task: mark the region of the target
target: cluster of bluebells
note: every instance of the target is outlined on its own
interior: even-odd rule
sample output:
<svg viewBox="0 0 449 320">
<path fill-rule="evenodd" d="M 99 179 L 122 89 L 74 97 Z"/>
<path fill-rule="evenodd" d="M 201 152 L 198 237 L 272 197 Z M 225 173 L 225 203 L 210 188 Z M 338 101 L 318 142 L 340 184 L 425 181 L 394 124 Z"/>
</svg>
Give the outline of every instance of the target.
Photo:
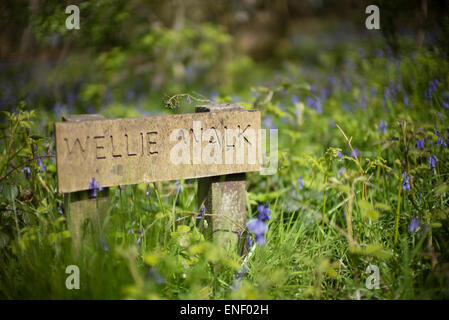
<svg viewBox="0 0 449 320">
<path fill-rule="evenodd" d="M 423 150 L 425 146 L 425 140 L 424 138 L 420 139 L 417 138 L 416 141 L 416 145 L 415 143 L 416 149 L 421 150 Z"/>
<path fill-rule="evenodd" d="M 412 233 L 416 231 L 420 225 L 419 219 L 417 218 L 413 218 L 410 223 L 409 228 L 409 233 Z"/>
<path fill-rule="evenodd" d="M 435 130 L 435 134 L 437 137 L 437 146 L 444 146 L 442 147 L 447 148 L 447 144 L 444 139 L 441 135 L 439 131 L 437 130 Z"/>
<path fill-rule="evenodd" d="M 181 187 L 180 181 L 177 180 L 174 184 L 174 185 L 176 188 L 177 192 L 181 192 L 182 190 L 182 185 Z"/>
<path fill-rule="evenodd" d="M 35 150 L 37 157 L 37 161 L 40 168 L 41 166 L 41 172 L 45 172 L 46 168 L 44 163 L 43 163 L 41 158 L 38 152 L 37 151 L 37 147 L 35 144 L 34 149 Z"/>
<path fill-rule="evenodd" d="M 29 179 L 31 172 L 30 168 L 28 167 L 23 167 L 21 171 L 25 173 L 26 178 Z"/>
<path fill-rule="evenodd" d="M 304 180 L 301 175 L 300 175 L 298 179 L 296 181 L 297 186 L 299 190 L 302 190 L 304 186 Z"/>
<path fill-rule="evenodd" d="M 411 108 L 412 106 L 411 101 L 410 103 L 409 98 L 407 94 L 405 94 L 403 98 L 403 102 L 406 107 Z"/>
<path fill-rule="evenodd" d="M 138 238 L 136 242 L 136 245 L 140 245 L 143 235 L 143 230 L 141 229 L 139 229 L 139 234 Z"/>
<path fill-rule="evenodd" d="M 97 196 L 97 190 L 100 191 L 104 190 L 103 189 L 100 184 L 100 183 L 95 180 L 95 178 L 92 178 L 92 179 L 89 183 L 88 187 L 90 191 L 90 197 L 92 198 L 96 198 Z"/>
<path fill-rule="evenodd" d="M 402 177 L 403 180 L 402 185 L 402 189 L 405 191 L 410 190 L 410 184 L 409 177 L 406 172 L 403 172 Z"/>
<path fill-rule="evenodd" d="M 259 205 L 258 208 L 259 213 L 256 219 L 252 219 L 248 222 L 247 226 L 249 231 L 255 235 L 255 240 L 257 244 L 261 245 L 265 245 L 266 241 L 265 236 L 268 230 L 268 226 L 266 225 L 266 221 L 270 219 L 270 213 L 271 211 L 267 205 Z M 251 241 L 249 238 L 249 244 L 251 247 Z"/>
<path fill-rule="evenodd" d="M 195 218 L 199 220 L 200 219 L 204 218 L 204 215 L 206 210 L 204 206 L 203 205 L 200 209 L 200 214 Z"/>
<path fill-rule="evenodd" d="M 306 104 L 317 111 L 317 113 L 321 114 L 322 112 L 322 108 L 321 99 L 318 97 L 313 98 L 309 96 L 306 100 Z"/>
<path fill-rule="evenodd" d="M 435 167 L 437 161 L 438 163 L 438 160 L 436 156 L 435 155 L 431 155 L 429 158 L 429 170 L 432 171 Z"/>
<path fill-rule="evenodd" d="M 378 129 L 378 133 L 379 135 L 384 134 L 386 134 L 386 128 L 388 127 L 388 123 L 386 121 L 382 120 L 379 122 Z"/>
<path fill-rule="evenodd" d="M 348 157 L 349 156 L 355 159 L 359 157 L 359 153 L 357 148 L 353 148 L 353 151 L 349 151 L 348 153 Z"/>
<path fill-rule="evenodd" d="M 432 100 L 433 94 L 438 90 L 439 84 L 438 79 L 434 79 L 433 81 L 429 82 L 429 86 L 427 90 L 424 93 L 424 95 L 425 99 Z"/>
</svg>

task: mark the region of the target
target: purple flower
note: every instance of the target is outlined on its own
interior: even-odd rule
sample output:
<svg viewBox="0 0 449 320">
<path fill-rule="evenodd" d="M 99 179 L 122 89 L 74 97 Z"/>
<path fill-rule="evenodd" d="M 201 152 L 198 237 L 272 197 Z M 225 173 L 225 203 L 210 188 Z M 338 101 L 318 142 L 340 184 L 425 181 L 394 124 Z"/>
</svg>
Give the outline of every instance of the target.
<svg viewBox="0 0 449 320">
<path fill-rule="evenodd" d="M 268 230 L 268 226 L 266 225 L 266 221 L 271 218 L 269 213 L 271 212 L 268 206 L 266 205 L 259 205 L 258 208 L 259 214 L 256 220 L 255 218 L 254 218 L 249 221 L 247 225 L 249 231 L 255 235 L 255 241 L 260 245 L 264 245 L 266 241 L 265 240 L 265 234 L 266 234 Z"/>
<path fill-rule="evenodd" d="M 98 190 L 98 191 L 102 191 L 103 189 L 100 184 L 93 177 L 88 186 L 89 190 L 91 190 L 90 195 L 91 198 L 96 198 L 97 196 L 97 188 Z"/>
<path fill-rule="evenodd" d="M 417 218 L 413 218 L 410 223 L 409 228 L 409 233 L 412 233 L 416 231 L 420 225 L 419 219 Z"/>
<path fill-rule="evenodd" d="M 416 145 L 415 145 L 418 150 L 420 150 L 424 149 L 425 140 L 424 138 L 422 139 L 416 139 Z"/>
<path fill-rule="evenodd" d="M 379 122 L 378 129 L 378 133 L 380 136 L 383 132 L 384 135 L 386 132 L 386 128 L 388 127 L 388 123 L 386 121 L 382 120 Z"/>
<path fill-rule="evenodd" d="M 59 203 L 58 206 L 58 210 L 61 215 L 63 215 L 63 212 L 61 203 Z"/>
<path fill-rule="evenodd" d="M 316 97 L 315 98 L 309 97 L 307 97 L 306 101 L 307 105 L 308 105 L 317 111 L 317 113 L 321 114 L 322 112 L 322 107 L 320 98 Z"/>
<path fill-rule="evenodd" d="M 341 176 L 342 172 L 344 169 L 344 167 L 340 167 L 338 170 L 338 175 Z"/>
<path fill-rule="evenodd" d="M 304 181 L 302 177 L 303 176 L 299 176 L 299 177 L 296 182 L 297 186 L 298 184 L 298 189 L 301 190 L 302 190 L 304 185 Z"/>
<path fill-rule="evenodd" d="M 431 155 L 429 158 L 429 169 L 430 171 L 435 168 L 436 162 L 438 162 L 438 160 L 436 156 L 435 155 Z"/>
<path fill-rule="evenodd" d="M 406 190 L 410 190 L 410 186 L 409 177 L 406 172 L 403 172 L 402 177 L 403 178 L 402 189 L 406 191 Z"/>
<path fill-rule="evenodd" d="M 139 245 L 141 242 L 143 235 L 143 230 L 141 229 L 139 229 L 139 236 L 136 242 L 136 245 Z"/>
<path fill-rule="evenodd" d="M 409 101 L 409 97 L 406 95 L 404 95 L 403 101 L 405 106 L 409 108 L 413 107 L 412 106 L 412 105 Z"/>
<path fill-rule="evenodd" d="M 26 178 L 29 179 L 30 175 L 31 172 L 29 167 L 23 167 L 21 171 L 25 173 Z"/>
<path fill-rule="evenodd" d="M 268 206 L 269 205 L 259 205 L 258 208 L 259 213 L 258 218 L 259 221 L 265 222 L 265 221 L 270 219 L 271 217 L 269 213 L 271 213 L 271 211 Z"/>
<path fill-rule="evenodd" d="M 439 84 L 438 79 L 434 79 L 433 81 L 429 82 L 429 86 L 427 90 L 424 93 L 424 97 L 429 100 L 432 100 L 433 94 L 438 90 Z"/>
<path fill-rule="evenodd" d="M 156 284 L 164 284 L 165 282 L 165 280 L 160 274 L 157 270 L 157 269 L 153 267 L 152 266 L 148 272 L 148 275 L 153 279 Z"/>
<path fill-rule="evenodd" d="M 359 154 L 358 149 L 356 148 L 354 148 L 353 151 L 349 152 L 348 155 L 349 156 L 355 159 L 358 158 Z"/>
<path fill-rule="evenodd" d="M 177 191 L 179 192 L 182 191 L 182 187 L 179 181 L 177 181 L 174 183 L 174 187 L 175 186 Z"/>
<path fill-rule="evenodd" d="M 264 126 L 268 128 L 272 128 L 274 127 L 274 123 L 270 115 L 267 115 L 265 119 L 263 120 Z"/>
<path fill-rule="evenodd" d="M 255 237 L 256 242 L 260 245 L 264 245 L 265 243 L 265 239 L 264 237 L 268 230 L 268 228 L 264 221 L 258 220 L 260 219 L 254 219 L 254 218 L 249 221 L 247 226 L 249 231 L 253 233 Z"/>
<path fill-rule="evenodd" d="M 146 185 L 146 196 L 149 196 L 150 194 L 150 187 L 148 182 Z"/>
<path fill-rule="evenodd" d="M 437 146 L 442 146 L 446 148 L 447 148 L 447 145 L 442 136 L 441 136 L 439 131 L 437 130 L 435 130 L 435 134 L 437 135 Z"/>
<path fill-rule="evenodd" d="M 343 156 L 340 150 L 337 154 L 337 157 L 341 159 L 343 158 Z"/>
<path fill-rule="evenodd" d="M 203 205 L 200 209 L 200 214 L 195 218 L 198 219 L 202 219 L 204 216 L 206 210 L 204 206 Z"/>
<path fill-rule="evenodd" d="M 292 95 L 294 96 L 291 96 L 291 103 L 294 105 L 298 103 L 299 103 L 299 99 L 296 95 Z"/>
</svg>

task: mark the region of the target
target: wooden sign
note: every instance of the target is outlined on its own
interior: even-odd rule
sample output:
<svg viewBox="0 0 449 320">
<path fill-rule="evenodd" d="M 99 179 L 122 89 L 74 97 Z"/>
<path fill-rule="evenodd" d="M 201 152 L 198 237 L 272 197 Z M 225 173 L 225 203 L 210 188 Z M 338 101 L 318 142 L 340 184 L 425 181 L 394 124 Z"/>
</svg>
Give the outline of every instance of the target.
<svg viewBox="0 0 449 320">
<path fill-rule="evenodd" d="M 117 119 L 96 119 L 74 122 L 55 122 L 56 152 L 58 184 L 58 192 L 63 193 L 88 190 L 90 182 L 93 178 L 104 187 L 162 181 L 205 177 L 255 171 L 259 171 L 261 167 L 259 139 L 259 130 L 261 126 L 260 112 L 256 110 L 236 110 L 230 111 Z"/>
</svg>

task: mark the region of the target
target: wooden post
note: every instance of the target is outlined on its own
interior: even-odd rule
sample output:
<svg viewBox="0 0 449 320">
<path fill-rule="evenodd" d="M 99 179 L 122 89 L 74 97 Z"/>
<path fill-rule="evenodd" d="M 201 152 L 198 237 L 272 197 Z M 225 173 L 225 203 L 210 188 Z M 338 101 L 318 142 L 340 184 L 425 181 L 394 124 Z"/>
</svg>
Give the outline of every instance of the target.
<svg viewBox="0 0 449 320">
<path fill-rule="evenodd" d="M 81 246 L 81 242 L 83 235 L 83 226 L 85 221 L 90 219 L 95 229 L 100 230 L 102 222 L 108 206 L 108 198 L 109 188 L 105 188 L 99 193 L 97 189 L 97 197 L 95 198 L 90 197 L 90 191 L 82 191 L 67 193 L 64 194 L 64 205 L 66 214 L 68 218 L 68 224 L 76 254 L 80 253 Z M 83 115 L 66 115 L 61 119 L 66 122 L 77 122 L 89 120 L 100 120 L 105 118 L 103 116 L 95 114 L 87 114 Z"/>
<path fill-rule="evenodd" d="M 213 241 L 229 250 L 236 250 L 243 235 L 242 227 L 244 228 L 246 224 L 246 173 L 231 174 L 198 179 L 198 208 L 205 207 L 205 213 L 215 215 L 213 216 L 207 216 L 208 228 L 206 234 L 212 237 Z M 245 108 L 232 104 L 213 104 L 196 107 L 196 113 L 206 112 L 219 112 L 243 110 Z"/>
</svg>

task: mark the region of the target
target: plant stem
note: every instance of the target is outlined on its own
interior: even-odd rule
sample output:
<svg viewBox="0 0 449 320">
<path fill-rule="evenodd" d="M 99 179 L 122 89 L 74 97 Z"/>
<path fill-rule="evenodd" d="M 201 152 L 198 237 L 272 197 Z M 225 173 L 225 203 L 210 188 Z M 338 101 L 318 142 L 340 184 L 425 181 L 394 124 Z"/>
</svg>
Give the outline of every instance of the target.
<svg viewBox="0 0 449 320">
<path fill-rule="evenodd" d="M 397 244 L 398 236 L 399 221 L 400 213 L 401 198 L 402 184 L 402 179 L 398 187 L 398 201 L 396 217 L 395 228 L 394 241 L 394 245 L 396 245 Z"/>
</svg>

